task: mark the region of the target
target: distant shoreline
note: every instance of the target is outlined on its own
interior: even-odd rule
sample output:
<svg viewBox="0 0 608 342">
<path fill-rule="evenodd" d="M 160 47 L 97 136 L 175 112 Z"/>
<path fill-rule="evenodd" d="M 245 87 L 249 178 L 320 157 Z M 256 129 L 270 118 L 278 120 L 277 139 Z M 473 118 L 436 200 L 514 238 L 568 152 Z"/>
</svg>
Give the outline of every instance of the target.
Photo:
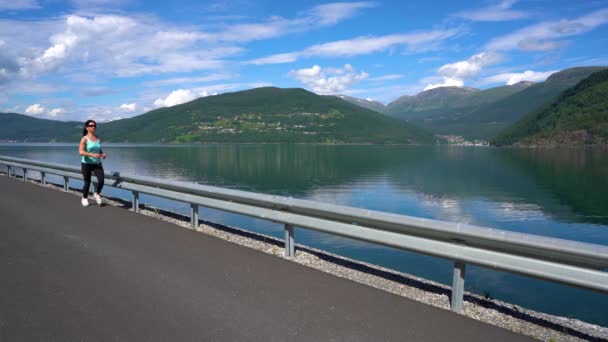
<svg viewBox="0 0 608 342">
<path fill-rule="evenodd" d="M 517 145 L 495 146 L 490 146 L 495 148 L 516 149 L 536 149 L 540 150 L 545 149 L 568 148 L 589 148 L 604 149 L 608 149 L 608 144 L 528 144 L 515 144 Z"/>
<path fill-rule="evenodd" d="M 131 147 L 182 147 L 195 146 L 218 145 L 307 145 L 330 146 L 375 146 L 398 147 L 396 146 L 411 147 L 425 146 L 432 147 L 458 147 L 481 148 L 512 149 L 537 150 L 563 148 L 576 149 L 608 149 L 608 144 L 577 144 L 573 145 L 563 144 L 554 144 L 508 145 L 504 146 L 473 144 L 405 144 L 359 143 L 334 143 L 312 142 L 212 142 L 180 143 L 176 142 L 166 143 L 140 142 L 107 142 L 103 145 L 110 147 L 128 146 Z M 0 146 L 77 146 L 79 142 L 32 142 L 0 141 Z"/>
<path fill-rule="evenodd" d="M 335 146 L 430 146 L 447 145 L 445 144 L 417 144 L 389 143 L 385 144 L 381 143 L 334 143 L 312 142 L 207 142 L 185 143 L 172 142 L 170 143 L 142 142 L 104 142 L 104 146 L 116 146 L 120 145 L 137 146 L 192 146 L 215 145 L 226 145 L 230 144 L 249 145 L 278 145 L 282 144 L 301 145 L 312 145 Z M 0 146 L 5 145 L 26 145 L 30 146 L 37 145 L 78 145 L 78 142 L 4 142 L 0 141 Z"/>
</svg>

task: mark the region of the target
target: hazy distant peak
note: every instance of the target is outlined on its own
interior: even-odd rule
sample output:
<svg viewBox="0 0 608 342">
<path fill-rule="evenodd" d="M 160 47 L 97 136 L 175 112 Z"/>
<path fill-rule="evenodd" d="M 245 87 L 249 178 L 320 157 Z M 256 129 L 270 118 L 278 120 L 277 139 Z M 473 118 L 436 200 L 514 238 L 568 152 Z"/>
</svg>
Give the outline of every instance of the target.
<svg viewBox="0 0 608 342">
<path fill-rule="evenodd" d="M 359 102 L 368 103 L 380 103 L 371 99 L 367 99 L 357 98 L 345 95 L 335 95 L 343 99 L 347 100 L 351 100 Z"/>
<path fill-rule="evenodd" d="M 384 112 L 385 108 L 384 104 L 377 101 L 375 101 L 368 99 L 362 99 L 349 96 L 340 94 L 334 96 L 337 97 L 343 100 L 362 107 L 365 108 L 375 111 L 380 112 Z"/>
<path fill-rule="evenodd" d="M 426 94 L 435 94 L 440 93 L 438 94 L 449 93 L 471 93 L 475 92 L 480 91 L 480 89 L 469 87 L 445 86 L 447 87 L 439 87 L 427 90 L 420 93 L 417 95 Z"/>
<path fill-rule="evenodd" d="M 530 86 L 535 84 L 535 82 L 529 81 L 520 81 L 520 82 L 510 85 L 512 87 L 517 87 L 522 88 Z"/>
</svg>

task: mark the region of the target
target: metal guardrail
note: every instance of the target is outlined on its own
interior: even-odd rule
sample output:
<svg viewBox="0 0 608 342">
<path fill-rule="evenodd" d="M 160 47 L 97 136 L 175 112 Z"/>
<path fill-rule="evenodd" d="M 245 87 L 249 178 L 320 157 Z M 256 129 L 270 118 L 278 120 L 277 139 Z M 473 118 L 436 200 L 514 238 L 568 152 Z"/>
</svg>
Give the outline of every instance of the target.
<svg viewBox="0 0 608 342">
<path fill-rule="evenodd" d="M 451 307 L 454 312 L 462 311 L 466 263 L 593 290 L 608 294 L 608 247 L 599 245 L 513 232 L 457 223 L 439 221 L 291 198 L 162 179 L 109 172 L 104 175 L 108 180 L 107 185 L 132 192 L 133 211 L 139 209 L 139 194 L 143 193 L 191 204 L 191 221 L 193 228 L 198 226 L 198 207 L 203 206 L 285 224 L 285 254 L 292 257 L 295 251 L 294 238 L 294 227 L 308 229 L 448 259 L 454 262 Z M 0 156 L 0 164 L 7 166 L 10 177 L 16 169 L 23 169 L 23 180 L 28 181 L 27 171 L 32 170 L 41 172 L 41 182 L 46 185 L 46 174 L 55 174 L 64 177 L 64 191 L 68 189 L 69 179 L 83 179 L 78 167 Z"/>
</svg>

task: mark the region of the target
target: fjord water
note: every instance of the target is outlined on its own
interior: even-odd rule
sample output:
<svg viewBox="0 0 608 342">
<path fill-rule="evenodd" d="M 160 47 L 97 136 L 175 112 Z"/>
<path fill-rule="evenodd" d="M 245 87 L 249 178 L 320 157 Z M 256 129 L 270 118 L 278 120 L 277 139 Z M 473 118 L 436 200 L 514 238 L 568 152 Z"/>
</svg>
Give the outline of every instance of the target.
<svg viewBox="0 0 608 342">
<path fill-rule="evenodd" d="M 211 144 L 182 146 L 152 145 L 104 145 L 109 157 L 104 163 L 105 170 L 240 189 L 441 220 L 466 223 L 508 230 L 604 245 L 608 245 L 608 151 L 591 149 L 501 149 L 474 147 L 440 146 L 435 147 L 298 145 L 294 144 Z M 608 295 L 468 265 L 465 285 L 468 290 L 543 312 L 579 319 L 608 327 Z M 451 261 L 435 258 L 296 228 L 296 242 L 447 284 L 451 282 Z M 0 144 L 0 155 L 39 160 L 78 166 L 77 145 L 55 144 L 43 145 L 25 144 Z M 200 214 L 203 219 L 279 237 L 284 235 L 279 224 L 201 208 Z M 189 214 L 189 205 L 142 195 L 141 202 Z M 129 198 L 128 193 L 108 187 L 103 192 L 108 195 Z M 79 200 L 75 199 L 75 210 L 79 210 Z M 71 182 L 72 186 L 82 186 L 77 182 Z"/>
</svg>

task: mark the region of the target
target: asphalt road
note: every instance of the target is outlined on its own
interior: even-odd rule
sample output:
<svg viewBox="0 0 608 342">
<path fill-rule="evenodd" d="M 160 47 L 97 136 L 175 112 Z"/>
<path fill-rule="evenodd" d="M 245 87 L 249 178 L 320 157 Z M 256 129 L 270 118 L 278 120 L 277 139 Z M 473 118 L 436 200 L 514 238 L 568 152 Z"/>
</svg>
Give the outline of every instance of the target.
<svg viewBox="0 0 608 342">
<path fill-rule="evenodd" d="M 528 341 L 532 339 L 490 325 L 318 271 L 269 255 L 112 206 L 82 208 L 77 196 L 0 176 L 0 341 L 314 341 Z"/>
</svg>

